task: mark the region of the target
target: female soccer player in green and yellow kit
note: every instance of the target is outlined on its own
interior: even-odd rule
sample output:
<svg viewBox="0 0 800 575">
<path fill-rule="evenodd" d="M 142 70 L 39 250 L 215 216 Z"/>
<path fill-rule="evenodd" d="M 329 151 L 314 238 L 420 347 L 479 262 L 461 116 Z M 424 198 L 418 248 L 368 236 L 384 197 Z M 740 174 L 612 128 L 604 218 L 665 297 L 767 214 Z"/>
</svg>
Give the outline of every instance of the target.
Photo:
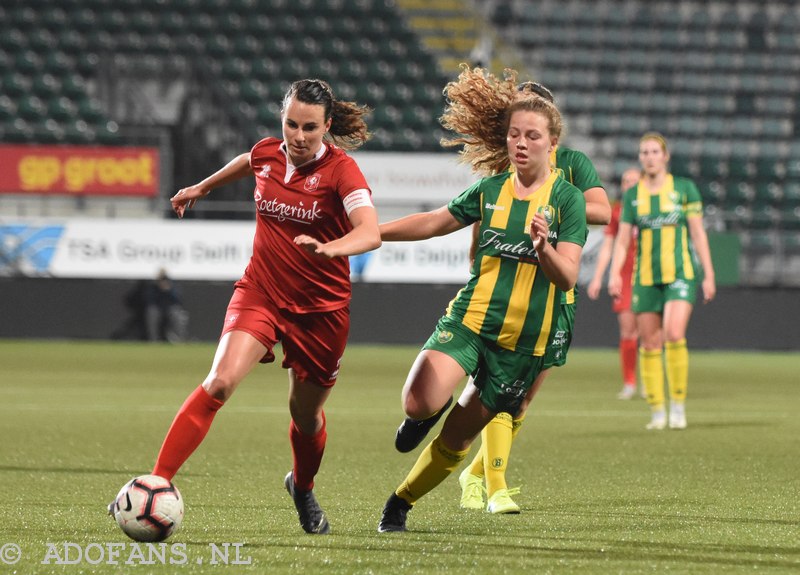
<svg viewBox="0 0 800 575">
<path fill-rule="evenodd" d="M 408 475 L 386 502 L 378 528 L 380 532 L 405 531 L 407 511 L 455 470 L 467 454 L 474 437 L 500 411 L 514 415 L 544 365 L 544 354 L 557 323 L 561 293 L 574 287 L 586 231 L 585 201 L 581 192 L 550 167 L 549 157 L 561 134 L 561 117 L 557 107 L 539 96 L 517 97 L 514 73 L 502 80 L 466 69 L 445 90 L 472 89 L 476 95 L 476 108 L 458 110 L 468 120 L 481 126 L 476 139 L 464 142 L 463 159 L 475 165 L 491 166 L 504 156 L 516 169 L 481 179 L 447 205 L 431 212 L 414 214 L 379 226 L 383 241 L 414 241 L 449 233 L 480 221 L 479 241 L 470 279 L 458 293 L 413 364 L 403 389 L 404 410 L 415 421 L 425 421 L 445 408 L 464 375 L 473 375 L 474 386 L 468 386 L 445 420 L 441 433 L 424 449 Z"/>
<path fill-rule="evenodd" d="M 633 282 L 632 310 L 636 315 L 640 339 L 640 373 L 651 409 L 651 419 L 646 429 L 660 430 L 666 428 L 683 429 L 687 426 L 685 404 L 688 381 L 688 355 L 686 333 L 695 300 L 699 273 L 695 268 L 694 253 L 699 258 L 703 273 L 701 286 L 704 304 L 711 301 L 716 293 L 715 279 L 707 236 L 703 226 L 701 197 L 694 183 L 688 179 L 674 176 L 668 172 L 669 154 L 666 141 L 662 135 L 652 132 L 644 135 L 640 140 L 639 159 L 644 174 L 637 186 L 624 193 L 622 213 L 611 266 L 608 289 L 612 297 L 619 296 L 622 285 L 621 271 L 634 226 L 639 229 L 638 244 Z M 665 362 L 670 401 L 669 420 L 666 412 L 664 386 L 664 366 Z"/>
<path fill-rule="evenodd" d="M 506 475 L 512 444 L 520 431 L 531 402 L 549 374 L 551 368 L 565 365 L 574 330 L 574 324 L 577 305 L 577 289 L 572 289 L 562 294 L 556 328 L 546 350 L 544 368 L 526 395 L 518 411 L 513 417 L 507 413 L 500 413 L 481 431 L 481 446 L 476 456 L 458 477 L 461 490 L 460 507 L 468 509 L 484 509 L 495 514 L 520 513 L 520 507 L 511 497 L 518 489 L 508 489 Z M 589 224 L 606 224 L 610 222 L 611 208 L 602 183 L 591 160 L 584 153 L 558 144 L 550 154 L 549 161 L 559 175 L 582 191 L 586 204 L 586 219 Z M 461 134 L 474 134 L 477 128 L 450 110 L 442 117 L 450 129 Z M 536 82 L 522 82 L 517 87 L 519 97 L 533 93 L 555 104 L 554 97 L 548 88 Z M 459 91 L 448 95 L 454 105 L 470 106 L 474 104 L 475 94 L 469 91 Z M 475 224 L 470 255 L 473 260 L 478 240 L 477 233 L 479 227 Z M 491 166 L 492 171 L 499 173 L 514 168 L 507 163 Z M 484 491 L 488 500 L 484 504 Z"/>
</svg>

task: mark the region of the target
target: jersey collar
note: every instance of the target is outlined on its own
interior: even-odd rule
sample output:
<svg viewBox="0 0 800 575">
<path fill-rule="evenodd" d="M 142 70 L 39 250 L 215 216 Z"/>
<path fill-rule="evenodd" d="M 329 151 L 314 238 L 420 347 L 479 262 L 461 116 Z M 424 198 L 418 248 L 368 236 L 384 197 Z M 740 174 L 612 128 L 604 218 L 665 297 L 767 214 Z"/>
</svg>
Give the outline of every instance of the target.
<svg viewBox="0 0 800 575">
<path fill-rule="evenodd" d="M 293 165 L 290 160 L 285 141 L 283 141 L 280 146 L 280 150 L 285 154 L 286 160 L 286 170 L 285 181 L 288 182 L 293 174 L 297 169 L 315 162 L 321 159 L 327 151 L 327 146 L 324 141 L 322 142 L 319 150 L 312 159 L 298 166 Z"/>
</svg>

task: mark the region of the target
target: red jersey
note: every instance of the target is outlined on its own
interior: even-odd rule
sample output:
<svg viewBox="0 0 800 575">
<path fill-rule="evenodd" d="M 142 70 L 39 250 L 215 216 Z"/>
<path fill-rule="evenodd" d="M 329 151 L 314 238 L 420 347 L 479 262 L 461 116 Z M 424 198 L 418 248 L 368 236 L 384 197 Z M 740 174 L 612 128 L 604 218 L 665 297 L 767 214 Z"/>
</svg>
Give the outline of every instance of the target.
<svg viewBox="0 0 800 575">
<path fill-rule="evenodd" d="M 324 243 L 341 237 L 353 229 L 343 205 L 343 199 L 354 190 L 369 189 L 364 177 L 354 160 L 339 148 L 323 141 L 322 155 L 298 168 L 289 165 L 282 139 L 264 138 L 251 149 L 250 164 L 256 179 L 254 198 L 257 215 L 252 257 L 239 283 L 255 286 L 265 293 L 278 307 L 297 313 L 332 311 L 347 306 L 351 296 L 349 261 L 346 257 L 328 259 L 315 256 L 293 242 L 296 236 L 306 234 Z"/>
<path fill-rule="evenodd" d="M 634 267 L 634 263 L 636 252 L 636 234 L 637 228 L 633 227 L 634 235 L 631 239 L 624 263 L 621 269 L 621 277 L 624 282 L 631 283 Z M 619 229 L 620 218 L 622 206 L 621 202 L 615 202 L 612 206 L 612 212 L 609 224 L 605 227 L 604 234 L 611 237 L 616 237 Z"/>
</svg>

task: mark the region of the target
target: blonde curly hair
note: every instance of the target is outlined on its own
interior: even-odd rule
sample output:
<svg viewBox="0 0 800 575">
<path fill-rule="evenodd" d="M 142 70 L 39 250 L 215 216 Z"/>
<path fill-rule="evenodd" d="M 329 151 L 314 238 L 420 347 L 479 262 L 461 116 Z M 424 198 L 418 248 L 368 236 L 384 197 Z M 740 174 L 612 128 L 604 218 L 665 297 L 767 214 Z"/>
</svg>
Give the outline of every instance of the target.
<svg viewBox="0 0 800 575">
<path fill-rule="evenodd" d="M 562 126 L 561 114 L 554 104 L 528 90 L 518 91 L 517 72 L 512 69 L 506 69 L 502 79 L 479 67 L 471 68 L 466 64 L 462 64 L 460 73 L 457 79 L 448 83 L 443 91 L 448 103 L 440 120 L 441 126 L 457 134 L 451 137 L 441 138 L 442 147 L 460 147 L 460 161 L 471 165 L 473 172 L 483 175 L 490 175 L 507 171 L 510 165 L 506 142 L 509 119 L 513 111 L 522 110 L 539 112 L 547 118 L 551 136 L 560 137 Z"/>
</svg>

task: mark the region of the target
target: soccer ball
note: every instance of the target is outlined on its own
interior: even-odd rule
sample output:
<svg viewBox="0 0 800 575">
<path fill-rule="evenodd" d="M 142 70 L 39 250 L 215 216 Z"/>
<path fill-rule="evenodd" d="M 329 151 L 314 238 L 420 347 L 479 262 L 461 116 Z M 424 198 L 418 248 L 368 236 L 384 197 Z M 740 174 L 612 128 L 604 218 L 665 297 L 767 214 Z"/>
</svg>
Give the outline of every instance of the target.
<svg viewBox="0 0 800 575">
<path fill-rule="evenodd" d="M 168 479 L 154 475 L 145 475 L 134 478 L 124 485 L 109 509 L 123 532 L 135 541 L 146 542 L 154 542 L 163 541 L 179 529 L 184 513 L 184 503 L 179 491 Z"/>
</svg>

